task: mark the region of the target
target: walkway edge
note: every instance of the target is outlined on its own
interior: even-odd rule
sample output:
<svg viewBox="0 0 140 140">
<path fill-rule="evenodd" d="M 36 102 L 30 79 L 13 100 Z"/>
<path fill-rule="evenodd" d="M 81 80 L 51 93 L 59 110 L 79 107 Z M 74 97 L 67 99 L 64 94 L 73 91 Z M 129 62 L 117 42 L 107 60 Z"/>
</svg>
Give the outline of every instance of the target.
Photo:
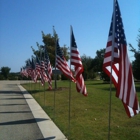
<svg viewBox="0 0 140 140">
<path fill-rule="evenodd" d="M 18 85 L 19 88 L 23 94 L 24 97 L 34 117 L 39 127 L 40 131 L 41 131 L 44 138 L 44 139 L 49 140 L 49 139 L 58 140 L 67 140 L 67 138 L 66 137 L 54 123 L 51 119 L 45 112 L 32 96 L 32 95 L 27 92 L 26 89 L 25 89 L 20 85 Z M 39 121 L 39 119 L 44 119 L 44 121 Z"/>
</svg>

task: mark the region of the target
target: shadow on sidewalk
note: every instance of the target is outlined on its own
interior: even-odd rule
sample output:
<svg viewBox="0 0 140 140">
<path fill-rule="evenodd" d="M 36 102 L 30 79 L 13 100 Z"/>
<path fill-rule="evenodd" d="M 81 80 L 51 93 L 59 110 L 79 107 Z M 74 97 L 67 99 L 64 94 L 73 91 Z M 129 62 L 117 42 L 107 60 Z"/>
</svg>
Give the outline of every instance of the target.
<svg viewBox="0 0 140 140">
<path fill-rule="evenodd" d="M 0 114 L 13 113 L 31 113 L 31 111 L 11 111 L 7 112 L 0 112 Z"/>
<path fill-rule="evenodd" d="M 48 137 L 43 139 L 36 139 L 39 140 L 52 140 L 56 138 L 55 136 L 50 136 L 52 137 Z"/>
<path fill-rule="evenodd" d="M 0 104 L 0 106 L 15 106 L 24 105 L 28 105 L 26 104 Z"/>
<path fill-rule="evenodd" d="M 35 119 L 31 119 L 23 120 L 13 121 L 0 123 L 0 125 L 13 125 L 26 124 L 34 123 L 43 121 L 48 120 L 50 119 L 37 118 Z"/>
<path fill-rule="evenodd" d="M 4 94 L 5 95 L 9 94 L 9 95 L 13 94 L 17 95 L 15 94 L 19 95 L 17 94 L 23 95 L 24 94 L 28 94 L 27 91 L 22 91 L 24 92 L 18 91 L 11 91 L 7 90 L 9 91 L 3 90 L 5 91 L 1 90 L 0 89 L 0 94 Z"/>
<path fill-rule="evenodd" d="M 0 98 L 0 100 L 18 100 L 23 99 L 21 100 L 26 99 L 34 99 L 32 98 L 26 98 L 22 97 L 24 98 Z"/>
</svg>

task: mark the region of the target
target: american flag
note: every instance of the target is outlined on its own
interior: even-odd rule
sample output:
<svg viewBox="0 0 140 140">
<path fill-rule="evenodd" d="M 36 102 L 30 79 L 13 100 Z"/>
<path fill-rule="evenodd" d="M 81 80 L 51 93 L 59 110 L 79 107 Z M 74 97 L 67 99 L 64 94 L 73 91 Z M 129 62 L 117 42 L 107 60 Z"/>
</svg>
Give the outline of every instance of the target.
<svg viewBox="0 0 140 140">
<path fill-rule="evenodd" d="M 26 62 L 26 71 L 29 77 L 30 76 L 31 77 L 32 70 L 31 66 L 31 62 L 29 58 Z"/>
<path fill-rule="evenodd" d="M 52 78 L 52 69 L 49 58 L 46 48 L 45 49 L 44 53 L 45 51 L 45 61 L 44 59 L 45 63 L 45 68 L 47 72 L 48 79 L 49 89 L 52 89 L 52 83 L 51 78 L 52 80 L 51 76 Z"/>
<path fill-rule="evenodd" d="M 41 70 L 40 61 L 37 55 L 36 57 L 35 70 L 38 78 L 41 78 L 41 73 L 40 75 Z"/>
<path fill-rule="evenodd" d="M 26 66 L 22 68 L 22 72 L 24 76 L 28 78 L 28 74 L 26 70 Z"/>
<path fill-rule="evenodd" d="M 31 77 L 34 82 L 38 81 L 37 80 L 37 76 L 35 68 L 35 62 L 33 58 L 32 57 L 31 68 L 32 68 L 31 71 Z"/>
<path fill-rule="evenodd" d="M 115 10 L 113 15 L 109 33 L 108 40 L 105 53 L 103 65 L 103 69 L 109 77 L 111 74 L 111 68 L 112 70 L 112 79 L 113 83 L 116 88 L 116 97 L 117 97 L 122 100 L 124 106 L 127 114 L 130 118 L 131 117 L 139 113 L 139 106 L 138 99 L 136 93 L 134 81 L 133 76 L 132 69 L 127 52 L 127 45 L 124 30 L 121 15 L 119 7 L 117 0 L 115 2 L 115 6 L 114 10 Z M 114 42 L 114 47 L 113 44 L 113 40 Z M 113 28 L 114 26 L 114 30 Z"/>
<path fill-rule="evenodd" d="M 56 53 L 56 67 L 62 71 L 64 75 L 70 79 L 74 82 L 75 82 L 75 80 L 71 71 L 67 63 L 65 58 L 59 45 L 58 40 L 56 42 L 56 50 L 57 48 Z"/>
<path fill-rule="evenodd" d="M 23 66 L 20 71 L 21 76 L 23 77 L 24 75 L 24 71 Z"/>
<path fill-rule="evenodd" d="M 45 68 L 45 64 L 44 60 L 41 60 L 41 80 L 43 78 L 44 79 L 44 83 L 48 81 L 48 76 L 46 75 Z"/>
<path fill-rule="evenodd" d="M 83 67 L 79 53 L 75 40 L 72 28 L 71 26 L 71 65 L 74 65 L 75 70 L 76 84 L 77 91 L 81 93 L 86 96 L 87 96 L 87 92 L 86 88 L 82 74 L 83 70 L 84 71 Z"/>
<path fill-rule="evenodd" d="M 43 75 L 44 71 L 45 68 L 44 63 L 41 63 L 38 57 L 36 55 L 36 62 L 35 67 L 37 68 L 35 68 L 37 75 L 41 80 L 42 87 L 43 86 L 45 82 L 44 73 Z"/>
</svg>

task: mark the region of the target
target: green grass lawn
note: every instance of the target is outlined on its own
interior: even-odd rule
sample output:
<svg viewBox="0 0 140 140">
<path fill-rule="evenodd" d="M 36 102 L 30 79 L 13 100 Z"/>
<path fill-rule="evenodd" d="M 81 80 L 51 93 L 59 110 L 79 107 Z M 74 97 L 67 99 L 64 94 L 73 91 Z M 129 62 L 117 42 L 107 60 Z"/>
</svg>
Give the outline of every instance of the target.
<svg viewBox="0 0 140 140">
<path fill-rule="evenodd" d="M 27 89 L 52 119 L 69 140 L 104 140 L 108 139 L 108 115 L 110 87 L 110 85 L 102 82 L 104 81 L 87 81 L 85 82 L 88 92 L 88 96 L 86 97 L 81 94 L 76 92 L 75 84 L 71 82 L 71 98 L 70 102 L 69 101 L 69 81 L 58 81 L 57 84 L 58 90 L 54 91 L 47 91 L 48 85 L 46 82 L 45 88 L 40 85 L 40 83 L 32 83 L 22 84 L 23 87 Z M 126 114 L 121 100 L 115 97 L 115 89 L 113 85 L 112 92 L 111 117 L 111 123 L 110 140 L 135 140 L 140 139 L 140 114 L 132 118 L 128 118 L 127 114 Z M 136 89 L 139 101 L 140 101 L 140 82 L 136 82 Z M 70 113 L 69 112 L 69 103 L 70 103 Z M 70 117 L 70 122 L 68 121 Z"/>
</svg>

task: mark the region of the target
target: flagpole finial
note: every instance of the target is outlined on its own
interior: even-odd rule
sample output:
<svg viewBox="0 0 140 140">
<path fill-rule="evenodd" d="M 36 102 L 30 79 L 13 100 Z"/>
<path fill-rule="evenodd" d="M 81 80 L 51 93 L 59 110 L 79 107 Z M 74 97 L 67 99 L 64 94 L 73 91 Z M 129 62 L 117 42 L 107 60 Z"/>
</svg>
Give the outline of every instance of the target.
<svg viewBox="0 0 140 140">
<path fill-rule="evenodd" d="M 53 32 L 55 30 L 55 26 L 53 24 Z"/>
<path fill-rule="evenodd" d="M 58 35 L 55 30 L 55 26 L 53 26 L 53 37 L 57 40 L 58 39 Z"/>
</svg>

